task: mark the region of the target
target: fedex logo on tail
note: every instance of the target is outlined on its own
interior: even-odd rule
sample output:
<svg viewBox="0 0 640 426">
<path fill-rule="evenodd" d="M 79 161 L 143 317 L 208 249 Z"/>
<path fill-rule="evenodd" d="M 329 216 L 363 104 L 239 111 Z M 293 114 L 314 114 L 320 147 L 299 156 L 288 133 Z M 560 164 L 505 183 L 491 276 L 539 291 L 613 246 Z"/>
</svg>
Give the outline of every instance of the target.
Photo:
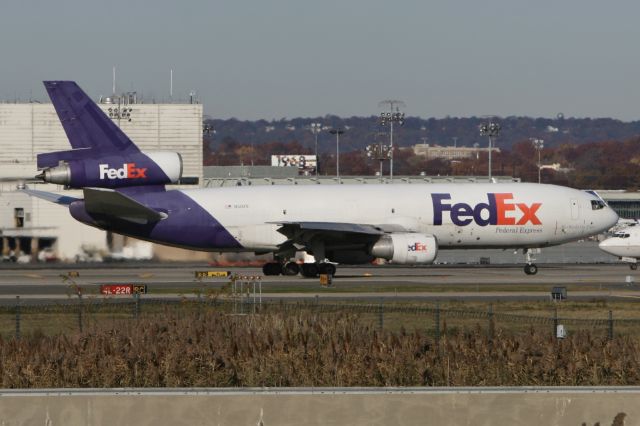
<svg viewBox="0 0 640 426">
<path fill-rule="evenodd" d="M 108 164 L 99 164 L 99 172 L 101 180 L 108 179 L 132 179 L 147 178 L 146 174 L 147 168 L 138 168 L 135 163 L 124 163 L 122 168 L 110 168 Z"/>
<path fill-rule="evenodd" d="M 534 203 L 530 204 L 513 202 L 513 193 L 487 193 L 488 203 L 479 203 L 474 206 L 462 202 L 452 204 L 447 201 L 452 199 L 450 193 L 431 193 L 434 213 L 434 225 L 442 225 L 443 215 L 447 211 L 452 221 L 456 226 L 466 226 L 473 222 L 480 226 L 495 225 L 541 225 L 541 222 L 536 213 L 543 203 Z"/>
</svg>

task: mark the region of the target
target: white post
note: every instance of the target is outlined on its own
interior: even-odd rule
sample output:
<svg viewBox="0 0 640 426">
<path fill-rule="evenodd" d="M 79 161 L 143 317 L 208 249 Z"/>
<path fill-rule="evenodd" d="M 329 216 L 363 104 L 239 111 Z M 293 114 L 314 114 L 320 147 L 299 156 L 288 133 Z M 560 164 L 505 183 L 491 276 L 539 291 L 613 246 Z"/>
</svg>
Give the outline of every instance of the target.
<svg viewBox="0 0 640 426">
<path fill-rule="evenodd" d="M 489 147 L 488 166 L 488 175 L 489 181 L 491 184 L 492 180 L 492 138 L 493 137 L 489 136 Z"/>
<path fill-rule="evenodd" d="M 390 180 L 393 181 L 393 163 L 394 159 L 393 140 L 393 122 L 394 124 L 393 118 L 393 114 L 390 123 Z"/>
<path fill-rule="evenodd" d="M 339 160 L 339 136 L 340 132 L 338 131 L 336 131 L 336 173 L 338 181 L 339 183 L 340 181 Z"/>
</svg>

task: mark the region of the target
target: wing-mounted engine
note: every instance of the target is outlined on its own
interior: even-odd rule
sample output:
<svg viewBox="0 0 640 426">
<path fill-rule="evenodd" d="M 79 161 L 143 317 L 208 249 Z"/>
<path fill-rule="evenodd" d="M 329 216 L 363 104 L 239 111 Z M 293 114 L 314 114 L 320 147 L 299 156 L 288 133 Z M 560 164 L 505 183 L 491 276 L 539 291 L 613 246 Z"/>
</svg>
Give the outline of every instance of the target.
<svg viewBox="0 0 640 426">
<path fill-rule="evenodd" d="M 45 182 L 64 185 L 70 188 L 98 187 L 103 188 L 117 188 L 133 186 L 160 185 L 181 183 L 183 164 L 180 154 L 173 152 L 132 152 L 120 154 L 98 155 L 91 149 L 79 149 L 73 150 L 42 154 L 38 155 L 38 169 L 42 171 L 37 177 Z"/>
<path fill-rule="evenodd" d="M 429 235 L 417 233 L 393 233 L 381 236 L 376 243 L 371 246 L 370 252 L 372 256 L 386 259 L 399 264 L 428 264 L 433 263 L 437 255 L 438 248 L 436 239 L 433 235 Z"/>
</svg>

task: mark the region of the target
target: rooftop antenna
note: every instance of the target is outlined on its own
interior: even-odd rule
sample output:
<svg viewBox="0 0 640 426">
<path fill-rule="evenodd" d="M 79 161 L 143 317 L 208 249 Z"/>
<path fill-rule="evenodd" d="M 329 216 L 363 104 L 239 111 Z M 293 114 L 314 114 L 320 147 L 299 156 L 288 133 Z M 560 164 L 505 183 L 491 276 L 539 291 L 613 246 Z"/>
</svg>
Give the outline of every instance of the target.
<svg viewBox="0 0 640 426">
<path fill-rule="evenodd" d="M 113 66 L 112 73 L 112 93 L 115 97 L 116 91 L 116 68 L 117 67 Z"/>
<path fill-rule="evenodd" d="M 170 69 L 170 100 L 172 100 L 173 88 L 173 71 L 174 70 Z"/>
</svg>

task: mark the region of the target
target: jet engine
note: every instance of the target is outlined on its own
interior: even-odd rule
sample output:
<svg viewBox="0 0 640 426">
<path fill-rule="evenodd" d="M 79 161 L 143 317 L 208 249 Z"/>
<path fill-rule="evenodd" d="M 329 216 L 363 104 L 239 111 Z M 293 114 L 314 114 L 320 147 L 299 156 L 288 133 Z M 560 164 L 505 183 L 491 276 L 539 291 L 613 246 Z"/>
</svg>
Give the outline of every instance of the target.
<svg viewBox="0 0 640 426">
<path fill-rule="evenodd" d="M 72 188 L 95 187 L 117 188 L 121 187 L 172 184 L 179 183 L 182 176 L 183 164 L 180 154 L 173 152 L 136 152 L 123 155 L 113 155 L 101 156 L 99 159 L 80 155 L 72 155 L 60 161 L 55 165 L 41 168 L 41 174 L 35 177 L 47 182 L 62 185 Z M 74 151 L 66 151 L 74 154 Z M 64 153 L 60 157 L 64 158 Z"/>
<path fill-rule="evenodd" d="M 394 234 L 386 234 L 371 246 L 370 253 L 374 257 L 387 259 L 399 264 L 432 264 L 436 257 L 438 248 L 436 239 L 433 235 L 429 235 L 417 233 L 396 233 Z"/>
</svg>

